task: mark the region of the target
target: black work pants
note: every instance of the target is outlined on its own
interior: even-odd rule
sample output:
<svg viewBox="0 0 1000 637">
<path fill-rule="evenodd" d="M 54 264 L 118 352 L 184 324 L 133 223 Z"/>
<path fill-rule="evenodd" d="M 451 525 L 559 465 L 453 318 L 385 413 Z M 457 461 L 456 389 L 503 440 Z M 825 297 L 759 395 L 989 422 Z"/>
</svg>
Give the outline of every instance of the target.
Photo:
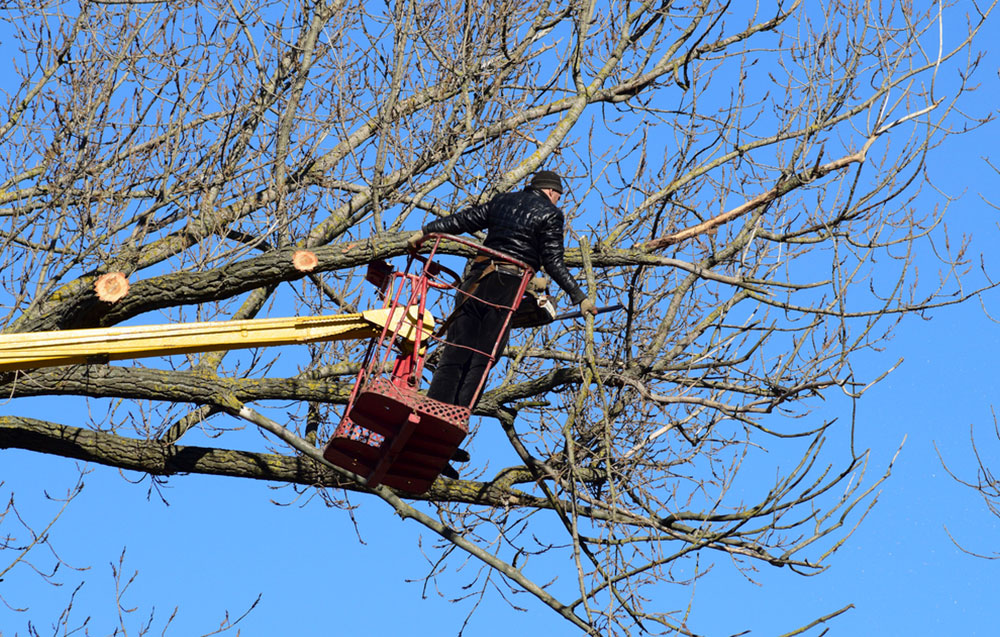
<svg viewBox="0 0 1000 637">
<path fill-rule="evenodd" d="M 498 340 L 497 357 L 503 352 L 508 336 L 507 331 L 500 333 L 510 310 L 491 306 L 481 301 L 509 307 L 513 303 L 520 284 L 520 276 L 496 270 L 480 278 L 481 270 L 473 270 L 460 288 L 466 291 L 473 290 L 470 297 L 460 295 L 448 328 L 442 355 L 434 372 L 427 397 L 450 404 L 472 407 L 472 401 L 481 380 L 485 383 L 484 377 L 489 363 L 489 356 Z"/>
</svg>

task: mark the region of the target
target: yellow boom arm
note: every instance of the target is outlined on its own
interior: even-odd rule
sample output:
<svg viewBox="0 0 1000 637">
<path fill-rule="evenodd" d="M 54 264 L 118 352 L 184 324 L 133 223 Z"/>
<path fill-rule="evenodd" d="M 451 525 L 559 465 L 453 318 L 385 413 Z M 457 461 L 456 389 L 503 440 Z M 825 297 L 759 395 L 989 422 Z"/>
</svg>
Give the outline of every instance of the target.
<svg viewBox="0 0 1000 637">
<path fill-rule="evenodd" d="M 337 340 L 365 339 L 379 336 L 387 323 L 391 332 L 399 329 L 399 337 L 410 347 L 417 339 L 417 307 L 369 310 L 360 313 L 328 316 L 255 319 L 228 321 L 85 329 L 0 335 L 0 372 L 81 363 L 104 363 L 108 361 L 199 352 Z M 423 341 L 433 333 L 435 321 L 429 312 L 424 312 L 420 337 Z"/>
</svg>

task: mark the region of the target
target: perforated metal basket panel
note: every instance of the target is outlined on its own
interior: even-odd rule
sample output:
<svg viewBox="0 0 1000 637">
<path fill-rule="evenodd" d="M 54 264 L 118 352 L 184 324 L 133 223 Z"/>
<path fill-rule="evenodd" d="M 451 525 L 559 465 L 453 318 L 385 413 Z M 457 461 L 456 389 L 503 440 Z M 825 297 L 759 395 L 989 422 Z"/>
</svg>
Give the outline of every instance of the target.
<svg viewBox="0 0 1000 637">
<path fill-rule="evenodd" d="M 362 389 L 362 393 L 380 396 L 395 403 L 431 416 L 448 424 L 461 428 L 464 433 L 468 434 L 468 421 L 471 413 L 468 408 L 445 403 L 429 398 L 413 389 L 401 387 L 392 383 L 384 377 L 377 377 L 369 380 Z"/>
<path fill-rule="evenodd" d="M 408 388 L 395 385 L 385 378 L 374 378 L 367 381 L 357 394 L 356 399 L 324 450 L 324 455 L 328 460 L 369 480 L 369 486 L 374 486 L 380 482 L 401 490 L 419 493 L 427 490 L 447 463 L 468 432 L 469 409 L 439 402 Z M 416 415 L 415 426 L 410 415 Z M 389 453 L 394 445 L 398 451 Z"/>
</svg>

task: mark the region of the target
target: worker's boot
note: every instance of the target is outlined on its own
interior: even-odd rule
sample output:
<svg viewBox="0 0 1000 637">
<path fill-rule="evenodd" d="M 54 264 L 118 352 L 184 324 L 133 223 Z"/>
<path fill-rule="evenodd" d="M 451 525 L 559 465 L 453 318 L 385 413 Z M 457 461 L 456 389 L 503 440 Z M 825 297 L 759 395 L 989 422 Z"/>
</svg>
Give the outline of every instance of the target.
<svg viewBox="0 0 1000 637">
<path fill-rule="evenodd" d="M 470 458 L 470 454 L 465 449 L 458 448 L 453 453 L 451 459 L 452 462 L 460 462 L 462 463 L 469 462 Z M 442 476 L 453 479 L 459 479 L 459 475 L 456 469 L 449 463 L 445 465 L 441 472 Z"/>
</svg>

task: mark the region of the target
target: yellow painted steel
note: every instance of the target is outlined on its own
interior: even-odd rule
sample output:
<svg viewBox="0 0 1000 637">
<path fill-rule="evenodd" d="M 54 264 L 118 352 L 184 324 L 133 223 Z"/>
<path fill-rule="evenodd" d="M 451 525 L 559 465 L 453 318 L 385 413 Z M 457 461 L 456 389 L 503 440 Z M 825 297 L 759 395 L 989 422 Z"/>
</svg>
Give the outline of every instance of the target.
<svg viewBox="0 0 1000 637">
<path fill-rule="evenodd" d="M 97 364 L 110 361 L 146 357 L 336 340 L 366 339 L 379 336 L 384 326 L 391 322 L 390 330 L 399 330 L 399 337 L 411 345 L 417 340 L 416 306 L 399 308 L 391 314 L 388 308 L 350 314 L 314 317 L 273 318 L 144 326 L 128 326 L 0 335 L 0 371 L 85 363 Z M 425 340 L 433 332 L 435 321 L 430 312 L 424 312 L 419 340 Z"/>
</svg>

